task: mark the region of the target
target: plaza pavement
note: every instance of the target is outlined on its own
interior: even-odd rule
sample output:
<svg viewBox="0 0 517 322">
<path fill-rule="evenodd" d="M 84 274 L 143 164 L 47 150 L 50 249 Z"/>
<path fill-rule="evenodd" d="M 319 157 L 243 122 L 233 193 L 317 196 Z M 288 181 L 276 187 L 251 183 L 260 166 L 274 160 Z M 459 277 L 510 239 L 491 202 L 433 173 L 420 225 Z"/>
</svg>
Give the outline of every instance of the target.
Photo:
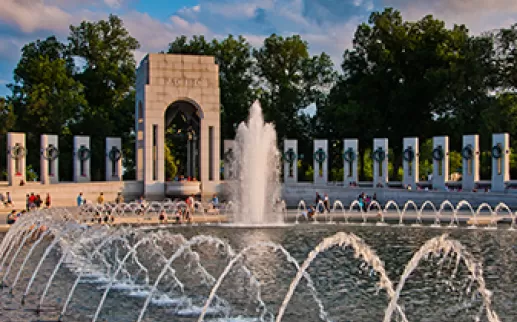
<svg viewBox="0 0 517 322">
<path fill-rule="evenodd" d="M 164 225 L 158 219 L 157 213 L 141 216 L 133 214 L 129 214 L 121 216 L 115 216 L 114 222 L 110 225 Z M 366 221 L 371 224 L 380 223 L 381 219 L 378 212 L 372 211 L 363 214 L 358 211 L 353 212 L 346 212 L 346 216 L 350 222 L 359 223 Z M 192 220 L 192 224 L 219 223 L 223 223 L 227 221 L 227 215 L 205 214 L 195 214 Z M 477 216 L 477 225 L 483 226 L 498 222 L 511 223 L 512 219 L 510 215 L 499 215 L 495 218 L 486 212 Z M 345 215 L 341 212 L 335 212 L 326 215 L 320 213 L 316 219 L 318 223 L 331 222 L 345 222 Z M 309 222 L 304 217 L 297 215 L 297 210 L 289 210 L 283 218 L 288 222 L 293 223 L 297 221 L 301 224 Z M 456 217 L 460 224 L 472 225 L 476 223 L 470 212 L 460 211 Z M 12 209 L 11 208 L 0 209 L 0 233 L 4 233 L 8 231 L 10 226 L 5 224 L 7 216 Z M 437 216 L 433 211 L 424 211 L 421 216 L 422 225 L 430 225 L 436 222 Z M 385 222 L 391 224 L 398 224 L 400 220 L 399 214 L 395 211 L 389 211 L 383 214 Z M 403 217 L 403 222 L 408 225 L 416 223 L 418 216 L 415 211 L 405 213 Z M 439 218 L 441 225 L 446 226 L 453 220 L 452 212 L 443 212 Z M 84 217 L 84 222 L 89 225 L 98 225 L 91 222 L 92 217 Z M 172 219 L 165 224 L 176 225 L 175 221 Z"/>
</svg>

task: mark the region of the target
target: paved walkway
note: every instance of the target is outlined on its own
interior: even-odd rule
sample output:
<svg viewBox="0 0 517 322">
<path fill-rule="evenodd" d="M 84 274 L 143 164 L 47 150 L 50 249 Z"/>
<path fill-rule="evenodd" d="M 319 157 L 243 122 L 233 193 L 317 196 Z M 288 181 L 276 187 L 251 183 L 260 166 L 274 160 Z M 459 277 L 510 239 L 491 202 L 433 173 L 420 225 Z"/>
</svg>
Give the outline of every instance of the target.
<svg viewBox="0 0 517 322">
<path fill-rule="evenodd" d="M 344 213 L 337 212 L 326 215 L 320 214 L 315 218 L 319 222 L 342 222 L 346 220 L 353 222 L 362 222 L 365 218 L 368 223 L 373 223 L 380 222 L 381 218 L 377 212 L 372 211 L 368 213 L 363 214 L 359 212 L 346 212 L 346 218 Z M 459 212 L 456 217 L 460 224 L 464 224 L 471 225 L 475 224 L 480 225 L 488 225 L 497 222 L 511 223 L 512 219 L 510 215 L 499 215 L 495 218 L 491 215 L 487 213 L 480 215 L 475 220 L 470 212 Z M 157 214 L 140 216 L 132 214 L 125 216 L 117 216 L 111 225 L 120 225 L 124 224 L 131 225 L 153 225 L 168 224 L 173 225 L 177 223 L 172 219 L 166 222 L 159 222 Z M 208 215 L 197 214 L 193 216 L 192 223 L 198 224 L 209 223 L 220 223 L 228 221 L 225 215 L 206 214 Z M 303 217 L 297 215 L 296 210 L 290 210 L 284 218 L 288 222 L 296 222 L 303 223 L 308 221 Z M 437 217 L 434 212 L 423 212 L 420 218 L 424 225 L 429 225 L 434 223 Z M 394 224 L 400 221 L 399 214 L 395 211 L 383 213 L 385 223 L 386 222 Z M 403 217 L 404 223 L 409 224 L 416 223 L 418 217 L 416 212 L 406 212 Z M 453 217 L 452 212 L 443 213 L 439 218 L 442 225 L 446 225 L 452 221 Z M 6 208 L 6 211 L 0 212 L 0 223 L 5 223 L 7 215 L 11 210 Z M 4 233 L 8 231 L 10 226 L 5 224 L 0 224 L 0 233 Z M 92 217 L 85 217 L 85 222 L 90 225 L 98 225 L 91 222 Z"/>
</svg>

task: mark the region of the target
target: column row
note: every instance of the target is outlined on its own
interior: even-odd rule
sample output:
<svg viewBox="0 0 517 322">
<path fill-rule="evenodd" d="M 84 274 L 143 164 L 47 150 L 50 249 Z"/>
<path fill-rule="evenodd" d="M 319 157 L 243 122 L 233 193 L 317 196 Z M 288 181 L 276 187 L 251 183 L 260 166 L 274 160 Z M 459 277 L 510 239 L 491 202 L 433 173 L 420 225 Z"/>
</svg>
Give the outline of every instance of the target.
<svg viewBox="0 0 517 322">
<path fill-rule="evenodd" d="M 26 180 L 26 156 L 28 152 L 26 148 L 26 138 L 25 133 L 16 133 L 10 132 L 7 136 L 7 172 L 9 185 L 14 185 Z M 59 182 L 59 159 L 60 155 L 59 144 L 59 139 L 57 135 L 51 135 L 43 134 L 40 140 L 40 171 L 39 175 L 41 184 L 54 184 Z M 92 155 L 89 136 L 74 136 L 72 157 L 73 163 L 73 178 L 74 182 L 91 182 L 91 175 L 90 163 Z M 106 140 L 105 158 L 106 166 L 106 171 L 105 175 L 106 181 L 122 181 L 122 143 L 121 138 L 108 137 Z"/>
<path fill-rule="evenodd" d="M 510 149 L 509 134 L 492 134 L 492 167 L 491 190 L 497 192 L 505 191 L 506 184 L 510 179 L 509 175 L 510 161 Z M 479 135 L 464 135 L 461 152 L 462 158 L 462 189 L 469 191 L 475 188 L 479 181 L 480 161 Z M 433 137 L 433 149 L 432 153 L 433 171 L 430 182 L 434 189 L 440 190 L 445 189 L 449 178 L 449 138 L 445 136 Z M 416 189 L 419 179 L 419 139 L 415 137 L 403 138 L 403 185 Z M 373 187 L 386 187 L 388 182 L 388 139 L 384 138 L 374 139 L 372 152 L 373 166 Z M 344 148 L 343 153 L 344 182 L 345 186 L 358 182 L 358 163 L 359 143 L 357 139 L 345 139 L 343 143 Z M 328 140 L 314 140 L 313 151 L 313 162 L 314 176 L 313 180 L 315 184 L 326 184 L 328 179 Z M 288 184 L 298 182 L 297 167 L 297 161 L 304 157 L 298 154 L 298 140 L 284 140 L 283 157 L 284 182 Z M 225 141 L 225 154 L 233 148 L 233 141 Z"/>
</svg>

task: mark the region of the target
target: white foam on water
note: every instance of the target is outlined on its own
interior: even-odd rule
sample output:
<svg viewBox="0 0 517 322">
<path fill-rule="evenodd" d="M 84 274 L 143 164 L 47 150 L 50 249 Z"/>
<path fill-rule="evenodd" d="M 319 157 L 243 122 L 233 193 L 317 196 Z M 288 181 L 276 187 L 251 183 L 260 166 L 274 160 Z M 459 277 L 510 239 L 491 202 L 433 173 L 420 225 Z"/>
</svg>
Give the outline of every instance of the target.
<svg viewBox="0 0 517 322">
<path fill-rule="evenodd" d="M 203 311 L 203 307 L 199 306 L 192 306 L 187 308 L 178 310 L 175 314 L 182 317 L 198 317 Z M 223 310 L 219 308 L 209 307 L 205 312 L 205 316 L 220 314 L 224 311 Z"/>
</svg>

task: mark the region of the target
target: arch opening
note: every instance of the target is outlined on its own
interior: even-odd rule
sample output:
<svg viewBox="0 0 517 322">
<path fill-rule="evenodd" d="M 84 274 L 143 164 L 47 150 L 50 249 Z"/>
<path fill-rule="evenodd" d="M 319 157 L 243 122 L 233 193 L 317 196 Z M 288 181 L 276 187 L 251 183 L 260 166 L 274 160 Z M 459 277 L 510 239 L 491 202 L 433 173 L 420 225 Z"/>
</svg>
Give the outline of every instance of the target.
<svg viewBox="0 0 517 322">
<path fill-rule="evenodd" d="M 165 166 L 165 175 L 166 181 L 200 181 L 200 135 L 201 121 L 203 117 L 203 113 L 200 107 L 193 101 L 186 99 L 182 99 L 174 102 L 165 109 L 164 116 L 165 138 L 164 146 Z"/>
</svg>

